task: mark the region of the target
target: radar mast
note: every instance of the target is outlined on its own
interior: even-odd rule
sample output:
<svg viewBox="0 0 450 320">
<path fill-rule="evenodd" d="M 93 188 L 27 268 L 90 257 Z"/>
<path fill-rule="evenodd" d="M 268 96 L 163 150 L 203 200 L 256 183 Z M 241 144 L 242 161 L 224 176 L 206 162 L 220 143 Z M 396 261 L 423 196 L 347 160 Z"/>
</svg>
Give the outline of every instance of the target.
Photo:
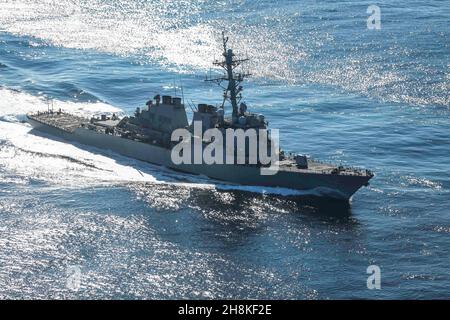
<svg viewBox="0 0 450 320">
<path fill-rule="evenodd" d="M 232 119 L 233 123 L 237 122 L 239 112 L 238 111 L 238 104 L 241 100 L 243 87 L 240 85 L 244 79 L 251 75 L 248 73 L 236 73 L 235 69 L 244 62 L 248 61 L 250 59 L 236 59 L 232 49 L 227 48 L 228 37 L 225 37 L 225 32 L 222 32 L 223 50 L 223 54 L 224 60 L 217 60 L 213 62 L 214 65 L 222 67 L 225 71 L 225 73 L 222 77 L 214 78 L 207 78 L 206 81 L 213 81 L 218 83 L 224 90 L 222 108 L 228 99 L 232 107 Z M 221 85 L 225 80 L 228 84 L 225 86 Z"/>
</svg>

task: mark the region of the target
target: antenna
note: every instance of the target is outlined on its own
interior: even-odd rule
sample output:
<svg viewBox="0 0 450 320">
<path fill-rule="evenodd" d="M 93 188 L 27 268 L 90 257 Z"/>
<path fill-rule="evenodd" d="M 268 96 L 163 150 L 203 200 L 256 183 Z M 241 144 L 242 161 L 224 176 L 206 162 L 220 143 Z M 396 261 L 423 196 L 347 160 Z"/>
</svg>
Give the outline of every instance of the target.
<svg viewBox="0 0 450 320">
<path fill-rule="evenodd" d="M 225 37 L 225 31 L 222 31 L 222 35 L 223 43 L 224 51 L 226 54 L 227 49 L 226 45 L 228 41 L 228 37 Z"/>
<path fill-rule="evenodd" d="M 181 79 L 180 80 L 180 86 L 183 104 L 184 106 L 185 102 L 184 97 L 184 92 L 183 85 Z"/>
</svg>

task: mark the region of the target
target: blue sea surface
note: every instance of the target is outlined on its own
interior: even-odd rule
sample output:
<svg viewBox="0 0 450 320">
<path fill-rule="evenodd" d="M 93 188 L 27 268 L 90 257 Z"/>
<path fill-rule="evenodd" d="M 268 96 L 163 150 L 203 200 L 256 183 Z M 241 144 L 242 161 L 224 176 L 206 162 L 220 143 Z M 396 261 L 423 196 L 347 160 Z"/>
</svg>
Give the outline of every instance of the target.
<svg viewBox="0 0 450 320">
<path fill-rule="evenodd" d="M 450 29 L 450 2 L 445 0 L 360 1 L 292 1 L 200 0 L 190 1 L 96 0 L 0 1 L 0 299 L 168 299 L 179 298 L 206 299 L 225 298 L 272 299 L 450 299 Z M 213 60 L 221 56 L 221 30 L 225 30 L 236 53 L 251 58 L 247 68 L 253 75 L 244 85 L 244 98 L 251 111 L 264 114 L 271 128 L 279 128 L 282 148 L 326 161 L 371 169 L 376 173 L 369 186 L 358 191 L 348 204 L 252 187 L 230 187 L 204 178 L 180 174 L 109 152 L 33 134 L 25 119 L 26 113 L 52 107 L 87 116 L 108 112 L 129 115 L 157 93 L 174 95 L 183 91 L 186 104 L 221 103 L 221 89 L 204 80 Z M 381 290 L 368 290 L 366 269 L 373 264 L 381 269 Z M 381 8 L 381 30 L 367 29 L 368 6 L 374 4 Z M 70 282 L 74 268 L 80 271 L 78 282 Z"/>
</svg>

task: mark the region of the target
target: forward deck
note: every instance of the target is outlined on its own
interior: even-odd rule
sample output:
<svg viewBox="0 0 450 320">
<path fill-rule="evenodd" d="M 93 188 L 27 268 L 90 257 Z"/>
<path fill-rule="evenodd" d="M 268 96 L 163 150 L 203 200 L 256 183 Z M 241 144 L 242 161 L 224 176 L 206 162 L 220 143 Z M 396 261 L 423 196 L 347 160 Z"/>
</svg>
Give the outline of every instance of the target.
<svg viewBox="0 0 450 320">
<path fill-rule="evenodd" d="M 59 111 L 55 112 L 50 111 L 48 112 L 40 112 L 33 114 L 26 115 L 30 118 L 38 122 L 69 132 L 73 132 L 77 128 L 81 127 L 89 123 L 89 120 L 85 118 L 70 114 Z"/>
</svg>

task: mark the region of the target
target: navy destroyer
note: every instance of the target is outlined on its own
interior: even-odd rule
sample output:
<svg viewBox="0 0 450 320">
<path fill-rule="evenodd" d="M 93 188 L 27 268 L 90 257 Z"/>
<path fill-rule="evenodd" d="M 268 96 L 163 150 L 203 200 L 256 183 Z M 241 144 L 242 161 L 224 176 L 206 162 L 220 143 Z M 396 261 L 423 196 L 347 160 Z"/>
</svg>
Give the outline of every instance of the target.
<svg viewBox="0 0 450 320">
<path fill-rule="evenodd" d="M 215 65 L 223 68 L 225 72 L 222 77 L 207 80 L 216 82 L 223 87 L 223 99 L 219 105 L 199 104 L 193 114 L 193 122 L 189 123 L 183 99 L 179 97 L 157 95 L 146 103 L 144 108 L 137 108 L 133 116 L 127 116 L 120 118 L 114 114 L 87 119 L 59 110 L 27 114 L 28 121 L 36 130 L 68 140 L 91 146 L 110 150 L 123 155 L 186 173 L 200 175 L 233 184 L 301 190 L 313 194 L 347 200 L 360 188 L 367 185 L 374 174 L 368 170 L 351 168 L 324 163 L 299 154 L 285 154 L 268 134 L 266 146 L 258 144 L 257 151 L 264 147 L 271 159 L 276 158 L 276 170 L 269 173 L 263 173 L 263 169 L 272 168 L 273 163 L 263 162 L 259 156 L 255 157 L 253 162 L 249 161 L 251 150 L 256 151 L 249 146 L 249 141 L 245 141 L 242 161 L 228 162 L 228 161 L 208 163 L 195 161 L 196 153 L 194 144 L 200 140 L 200 155 L 215 139 L 207 139 L 202 135 L 210 129 L 223 133 L 227 130 L 253 131 L 257 141 L 263 140 L 261 132 L 267 131 L 268 123 L 263 115 L 249 112 L 246 104 L 241 102 L 243 89 L 242 82 L 248 74 L 237 71 L 238 66 L 248 59 L 237 59 L 232 49 L 227 48 L 228 37 L 223 36 L 223 60 L 214 61 Z M 174 141 L 173 132 L 183 128 L 192 138 L 188 144 L 194 149 L 193 155 L 180 154 L 194 161 L 174 161 L 174 148 L 179 146 L 179 141 Z M 231 154 L 234 161 L 239 150 L 227 148 L 218 158 Z M 231 117 L 225 113 L 226 106 L 231 106 Z"/>
</svg>

